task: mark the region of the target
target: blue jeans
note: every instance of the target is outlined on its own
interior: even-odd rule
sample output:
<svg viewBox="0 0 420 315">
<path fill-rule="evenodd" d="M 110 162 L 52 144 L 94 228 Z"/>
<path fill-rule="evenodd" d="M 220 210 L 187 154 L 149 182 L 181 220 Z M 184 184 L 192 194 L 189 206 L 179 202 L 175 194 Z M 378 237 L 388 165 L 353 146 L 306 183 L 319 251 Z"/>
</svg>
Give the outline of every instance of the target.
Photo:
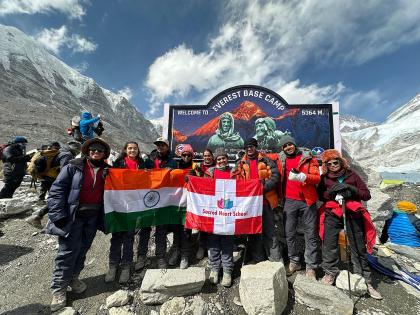
<svg viewBox="0 0 420 315">
<path fill-rule="evenodd" d="M 225 235 L 207 234 L 207 245 L 208 249 L 209 265 L 211 269 L 215 271 L 219 271 L 221 264 L 223 268 L 223 272 L 228 274 L 232 274 L 234 266 L 233 257 L 234 237 L 231 235 Z"/>
<path fill-rule="evenodd" d="M 133 247 L 135 231 L 130 231 L 128 232 L 124 232 L 112 233 L 110 250 L 109 257 L 109 265 L 115 267 L 121 266 L 122 267 L 130 267 L 132 263 L 133 259 Z"/>
<path fill-rule="evenodd" d="M 51 288 L 53 292 L 56 292 L 66 288 L 74 277 L 79 275 L 82 270 L 83 270 L 87 252 L 90 248 L 97 231 L 97 216 L 85 217 L 76 217 L 75 220 L 67 237 L 58 237 L 59 245 L 53 272 Z"/>
</svg>

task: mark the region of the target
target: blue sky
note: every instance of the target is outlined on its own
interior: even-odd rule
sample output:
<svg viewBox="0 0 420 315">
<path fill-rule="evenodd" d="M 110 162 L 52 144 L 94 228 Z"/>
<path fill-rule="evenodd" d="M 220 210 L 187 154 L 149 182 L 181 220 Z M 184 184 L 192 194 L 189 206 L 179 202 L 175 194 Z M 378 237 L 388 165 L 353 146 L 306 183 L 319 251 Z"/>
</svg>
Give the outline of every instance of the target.
<svg viewBox="0 0 420 315">
<path fill-rule="evenodd" d="M 0 0 L 0 23 L 15 26 L 38 40 L 63 61 L 95 80 L 103 87 L 125 95 L 150 119 L 162 116 L 163 103 L 184 104 L 205 104 L 216 94 L 227 87 L 243 84 L 255 84 L 264 86 L 277 92 L 289 103 L 321 103 L 339 100 L 342 113 L 352 114 L 373 121 L 382 121 L 395 109 L 420 93 L 420 1 L 338 1 L 334 0 L 314 1 L 245 1 L 167 0 L 153 1 L 107 0 Z"/>
</svg>

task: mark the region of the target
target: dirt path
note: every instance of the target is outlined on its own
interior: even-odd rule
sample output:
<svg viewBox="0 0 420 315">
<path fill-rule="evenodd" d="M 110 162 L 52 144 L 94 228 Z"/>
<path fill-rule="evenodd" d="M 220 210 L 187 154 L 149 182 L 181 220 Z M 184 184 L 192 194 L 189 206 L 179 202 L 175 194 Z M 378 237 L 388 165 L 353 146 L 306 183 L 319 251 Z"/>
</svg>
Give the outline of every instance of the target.
<svg viewBox="0 0 420 315">
<path fill-rule="evenodd" d="M 37 230 L 26 224 L 22 217 L 3 221 L 1 229 L 4 234 L 0 239 L 0 314 L 49 314 L 50 292 L 49 288 L 53 261 L 56 251 L 56 237 L 40 234 L 33 235 Z M 106 297 L 121 287 L 117 284 L 104 284 L 103 277 L 107 265 L 109 237 L 99 232 L 86 259 L 87 265 L 81 277 L 88 285 L 87 291 L 79 296 L 70 296 L 70 305 L 82 314 L 97 314 Z M 401 314 L 409 315 L 420 314 L 420 300 L 408 294 L 400 284 L 374 273 L 374 279 L 384 297 L 384 301 L 378 301 L 368 298 L 354 299 L 355 303 L 356 314 Z M 232 288 L 226 289 L 220 286 L 216 287 L 206 284 L 201 295 L 210 305 L 211 314 L 245 314 L 243 308 L 234 304 L 232 299 L 239 296 L 238 292 L 239 278 L 236 278 Z M 285 314 L 318 314 L 318 311 L 311 310 L 300 304 L 294 302 L 293 291 L 290 283 L 289 296 L 289 304 L 286 310 Z M 140 287 L 144 272 L 134 274 L 133 281 L 128 285 L 132 291 Z M 134 305 L 137 314 L 150 314 L 151 309 L 159 310 L 159 307 L 147 307 L 140 304 Z M 236 271 L 238 275 L 239 266 Z M 293 281 L 293 277 L 288 280 Z"/>
</svg>

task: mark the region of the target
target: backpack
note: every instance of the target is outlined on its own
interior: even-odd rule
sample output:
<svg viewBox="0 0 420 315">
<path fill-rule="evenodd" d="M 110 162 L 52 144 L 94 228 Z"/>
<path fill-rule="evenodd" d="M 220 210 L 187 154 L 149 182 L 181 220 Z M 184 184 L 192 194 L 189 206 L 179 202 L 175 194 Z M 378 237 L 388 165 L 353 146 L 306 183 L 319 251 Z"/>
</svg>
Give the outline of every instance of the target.
<svg viewBox="0 0 420 315">
<path fill-rule="evenodd" d="M 59 150 L 55 149 L 49 150 L 42 150 L 35 153 L 31 159 L 28 168 L 28 172 L 32 177 L 34 179 L 40 179 L 44 177 L 49 177 L 54 179 L 57 177 L 60 170 L 60 166 L 52 167 L 52 163 L 54 158 L 59 154 Z"/>
<path fill-rule="evenodd" d="M 0 144 L 0 161 L 2 161 L 3 157 L 3 152 L 6 148 L 6 147 L 10 145 L 10 143 L 6 143 L 8 144 Z"/>
</svg>

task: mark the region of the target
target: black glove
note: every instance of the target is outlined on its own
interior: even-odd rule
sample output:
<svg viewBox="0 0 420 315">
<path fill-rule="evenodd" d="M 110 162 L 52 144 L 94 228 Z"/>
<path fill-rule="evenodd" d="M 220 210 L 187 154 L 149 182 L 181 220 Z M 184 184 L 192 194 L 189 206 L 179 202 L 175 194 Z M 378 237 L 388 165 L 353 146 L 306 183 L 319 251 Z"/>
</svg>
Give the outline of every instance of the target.
<svg viewBox="0 0 420 315">
<path fill-rule="evenodd" d="M 345 185 L 347 189 L 348 190 L 350 191 L 353 197 L 357 195 L 358 194 L 358 190 L 355 186 L 347 184 L 345 184 Z"/>
<path fill-rule="evenodd" d="M 341 183 L 337 182 L 337 183 L 333 185 L 329 191 L 337 193 L 347 189 L 346 184 Z"/>
<path fill-rule="evenodd" d="M 64 218 L 60 219 L 54 222 L 54 225 L 59 228 L 63 228 L 67 223 L 67 218 Z"/>
</svg>

